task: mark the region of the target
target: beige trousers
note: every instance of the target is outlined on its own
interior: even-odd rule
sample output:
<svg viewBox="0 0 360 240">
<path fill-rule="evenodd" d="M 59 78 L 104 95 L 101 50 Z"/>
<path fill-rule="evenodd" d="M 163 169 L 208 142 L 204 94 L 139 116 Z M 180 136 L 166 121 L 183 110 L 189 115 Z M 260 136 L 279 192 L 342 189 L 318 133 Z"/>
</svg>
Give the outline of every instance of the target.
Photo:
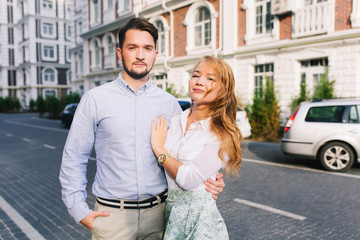
<svg viewBox="0 0 360 240">
<path fill-rule="evenodd" d="M 151 208 L 136 210 L 138 209 L 122 209 L 122 210 L 101 205 L 96 202 L 94 210 L 97 211 L 106 211 L 110 212 L 110 216 L 106 217 L 97 217 L 94 222 L 91 232 L 92 232 L 92 240 L 146 240 L 158 240 L 162 239 L 164 231 L 164 219 L 165 203 L 160 204 Z"/>
</svg>

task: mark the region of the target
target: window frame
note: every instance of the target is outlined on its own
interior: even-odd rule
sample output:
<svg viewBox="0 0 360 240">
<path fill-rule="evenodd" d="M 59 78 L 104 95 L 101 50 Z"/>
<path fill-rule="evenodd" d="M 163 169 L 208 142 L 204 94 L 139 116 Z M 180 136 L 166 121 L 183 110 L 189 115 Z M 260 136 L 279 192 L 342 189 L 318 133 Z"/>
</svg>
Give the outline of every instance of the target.
<svg viewBox="0 0 360 240">
<path fill-rule="evenodd" d="M 58 73 L 56 69 L 51 67 L 47 67 L 42 70 L 42 84 L 45 85 L 56 85 L 58 84 L 58 80 L 57 75 Z M 47 77 L 49 77 L 49 73 L 46 71 L 51 70 L 53 74 L 53 80 L 48 79 L 46 80 Z M 51 78 L 51 75 L 50 76 Z"/>
<path fill-rule="evenodd" d="M 254 95 L 261 98 L 264 96 L 264 92 L 266 85 L 266 80 L 267 76 L 270 80 L 270 81 L 274 82 L 274 62 L 270 63 L 258 64 L 254 65 Z M 257 72 L 256 68 L 261 68 L 261 67 L 266 70 L 264 71 Z M 271 71 L 266 71 L 267 66 L 270 70 Z"/>
<path fill-rule="evenodd" d="M 47 61 L 56 61 L 57 55 L 57 47 L 56 45 L 48 44 L 43 44 L 41 50 L 41 54 L 42 60 Z M 53 57 L 45 55 L 45 51 L 46 52 L 50 50 L 45 50 L 51 48 L 53 49 Z M 50 52 L 49 53 L 50 55 Z"/>
</svg>

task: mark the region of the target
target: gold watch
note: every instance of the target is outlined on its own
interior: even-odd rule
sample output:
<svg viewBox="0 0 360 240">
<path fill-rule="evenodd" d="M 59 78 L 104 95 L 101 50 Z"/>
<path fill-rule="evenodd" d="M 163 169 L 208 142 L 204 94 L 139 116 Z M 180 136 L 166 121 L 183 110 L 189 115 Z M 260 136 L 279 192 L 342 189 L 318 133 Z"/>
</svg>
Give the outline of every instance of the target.
<svg viewBox="0 0 360 240">
<path fill-rule="evenodd" d="M 157 160 L 160 165 L 163 165 L 165 162 L 170 156 L 169 156 L 165 154 L 161 154 L 159 155 Z"/>
</svg>

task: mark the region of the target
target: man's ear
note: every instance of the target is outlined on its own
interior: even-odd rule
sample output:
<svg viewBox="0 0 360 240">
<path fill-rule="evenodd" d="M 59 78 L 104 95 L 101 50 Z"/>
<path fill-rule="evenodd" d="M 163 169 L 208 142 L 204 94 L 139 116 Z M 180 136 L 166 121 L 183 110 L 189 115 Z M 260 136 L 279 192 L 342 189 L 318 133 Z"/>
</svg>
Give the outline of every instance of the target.
<svg viewBox="0 0 360 240">
<path fill-rule="evenodd" d="M 117 48 L 117 55 L 119 60 L 122 61 L 122 50 L 119 48 Z"/>
</svg>

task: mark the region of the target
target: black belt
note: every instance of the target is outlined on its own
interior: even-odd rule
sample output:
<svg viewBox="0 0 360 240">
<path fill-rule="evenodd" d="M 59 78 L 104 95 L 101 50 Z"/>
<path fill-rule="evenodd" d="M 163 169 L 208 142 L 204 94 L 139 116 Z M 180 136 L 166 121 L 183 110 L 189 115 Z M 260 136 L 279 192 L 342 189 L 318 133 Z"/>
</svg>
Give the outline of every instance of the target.
<svg viewBox="0 0 360 240">
<path fill-rule="evenodd" d="M 100 204 L 104 206 L 122 209 L 120 208 L 129 209 L 141 209 L 150 208 L 154 206 L 158 205 L 166 201 L 167 195 L 167 190 L 165 190 L 165 191 L 156 196 L 142 200 L 119 200 L 107 199 L 99 197 L 96 198 L 96 201 Z"/>
</svg>

